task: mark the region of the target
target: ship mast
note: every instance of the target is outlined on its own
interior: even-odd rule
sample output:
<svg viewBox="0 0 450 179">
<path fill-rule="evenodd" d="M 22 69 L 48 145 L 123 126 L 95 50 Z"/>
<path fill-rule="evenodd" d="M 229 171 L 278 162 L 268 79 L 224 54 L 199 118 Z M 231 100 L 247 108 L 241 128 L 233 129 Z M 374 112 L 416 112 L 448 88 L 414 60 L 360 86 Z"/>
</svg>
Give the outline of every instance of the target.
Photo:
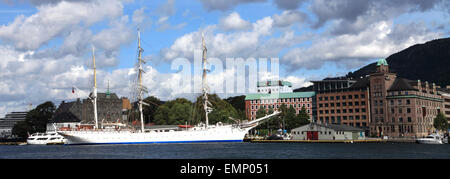
<svg viewBox="0 0 450 179">
<path fill-rule="evenodd" d="M 138 30 L 138 69 L 139 86 L 138 95 L 138 99 L 140 116 L 141 126 L 141 132 L 144 132 L 144 126 L 143 113 L 143 109 L 142 105 L 147 103 L 145 103 L 143 102 L 143 98 L 144 88 L 142 84 L 142 74 L 144 71 L 142 65 L 144 62 L 142 59 L 142 55 L 143 49 L 141 48 L 140 33 L 139 28 Z"/>
<path fill-rule="evenodd" d="M 92 47 L 93 62 L 94 76 L 94 85 L 92 99 L 91 99 L 93 103 L 94 111 L 95 128 L 96 129 L 98 129 L 98 123 L 97 106 L 97 86 L 96 73 L 95 56 L 95 50 L 93 45 Z"/>
<path fill-rule="evenodd" d="M 206 65 L 207 65 L 206 53 L 207 51 L 206 45 L 205 44 L 204 35 L 202 32 L 202 42 L 203 54 L 202 59 L 203 67 L 202 84 L 203 102 L 203 106 L 205 113 L 205 121 L 206 125 L 205 127 L 207 128 L 209 124 L 208 118 L 208 114 L 212 111 L 212 108 L 208 106 L 208 104 L 212 104 L 208 101 L 208 89 L 206 77 L 207 73 Z"/>
</svg>

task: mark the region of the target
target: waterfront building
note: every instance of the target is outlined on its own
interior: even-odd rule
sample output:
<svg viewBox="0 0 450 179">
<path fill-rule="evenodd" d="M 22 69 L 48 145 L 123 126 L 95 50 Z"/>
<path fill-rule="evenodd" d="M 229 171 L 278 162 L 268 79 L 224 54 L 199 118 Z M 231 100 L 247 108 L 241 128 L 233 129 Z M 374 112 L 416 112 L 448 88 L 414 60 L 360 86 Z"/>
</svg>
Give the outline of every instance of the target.
<svg viewBox="0 0 450 179">
<path fill-rule="evenodd" d="M 74 128 L 80 125 L 80 124 L 82 120 L 82 114 L 83 104 L 79 98 L 78 97 L 76 101 L 68 102 L 62 101 L 61 103 L 55 111 L 55 112 L 52 117 L 47 124 L 46 130 L 49 131 L 55 131 L 54 125 L 58 128 L 64 127 L 67 128 Z"/>
<path fill-rule="evenodd" d="M 323 124 L 315 123 L 311 123 L 291 130 L 292 139 L 295 140 L 361 140 L 365 139 L 365 134 L 364 129 L 359 128 L 346 125 L 329 124 L 325 123 Z"/>
<path fill-rule="evenodd" d="M 13 137 L 12 134 L 12 130 L 15 124 L 22 121 L 25 121 L 27 113 L 29 113 L 26 111 L 24 112 L 12 112 L 8 114 L 6 114 L 4 118 L 0 118 L 0 138 L 6 138 Z"/>
<path fill-rule="evenodd" d="M 315 122 L 322 124 L 339 124 L 359 127 L 367 130 L 370 122 L 369 81 L 367 77 L 355 80 L 351 79 L 335 78 L 334 79 L 330 78 L 320 81 L 313 81 L 317 104 L 317 117 Z"/>
<path fill-rule="evenodd" d="M 111 93 L 108 91 L 105 93 L 97 93 L 97 111 L 99 123 L 103 121 L 116 122 L 123 119 L 123 100 L 116 95 L 115 93 Z M 90 99 L 84 99 L 83 101 L 82 118 L 83 123 L 94 123 L 93 109 L 93 105 Z"/>
<path fill-rule="evenodd" d="M 264 108 L 267 113 L 270 107 L 274 110 L 278 110 L 282 104 L 285 104 L 287 108 L 292 107 L 294 108 L 297 115 L 301 110 L 304 106 L 312 121 L 313 117 L 313 102 L 315 94 L 312 90 L 311 92 L 302 92 L 280 93 L 265 93 L 247 94 L 245 98 L 245 108 L 247 117 L 252 120 L 256 119 L 256 113 L 260 108 Z"/>
<path fill-rule="evenodd" d="M 434 131 L 433 120 L 443 107 L 443 102 L 442 98 L 437 92 L 436 85 L 418 80 L 410 80 L 397 77 L 395 73 L 389 72 L 389 67 L 386 60 L 382 59 L 377 62 L 376 72 L 369 75 L 370 83 L 370 112 L 372 120 L 370 124 L 370 130 L 372 135 L 380 136 L 401 137 L 405 136 L 412 137 L 422 137 Z"/>
<path fill-rule="evenodd" d="M 440 111 L 444 114 L 444 115 L 449 123 L 450 123 L 450 85 L 449 85 L 445 87 L 447 88 L 442 88 L 438 89 L 438 95 L 439 93 L 442 97 L 444 101 L 443 104 L 443 110 Z"/>
<path fill-rule="evenodd" d="M 257 82 L 257 89 L 258 93 L 264 93 L 268 94 L 275 93 L 292 93 L 293 91 L 292 87 L 292 83 L 291 83 L 287 81 L 280 80 L 276 81 L 265 81 Z"/>
<path fill-rule="evenodd" d="M 78 99 L 72 102 L 68 102 L 62 101 L 55 112 L 52 118 L 47 125 L 47 130 L 49 131 L 54 130 L 53 122 L 57 127 L 61 127 L 72 128 L 80 126 L 81 123 L 86 124 L 94 124 L 93 109 L 93 105 L 91 99 L 84 99 L 82 100 Z M 97 110 L 99 122 L 108 122 L 127 121 L 128 116 L 128 112 L 131 108 L 130 100 L 124 97 L 120 98 L 114 93 L 110 93 L 109 90 L 105 93 L 97 93 Z"/>
<path fill-rule="evenodd" d="M 445 98 L 450 98 L 450 94 L 450 90 L 442 90 L 438 93 L 438 87 L 434 83 L 422 82 L 419 80 L 411 80 L 398 77 L 396 73 L 390 73 L 386 59 L 381 59 L 377 62 L 376 71 L 367 76 L 358 79 L 336 78 L 328 78 L 321 81 L 313 81 L 317 104 L 317 122 L 323 124 L 340 124 L 363 128 L 366 132 L 373 136 L 407 137 L 422 137 L 434 131 L 433 121 L 437 114 L 442 112 L 450 118 L 450 99 L 445 103 Z"/>
</svg>

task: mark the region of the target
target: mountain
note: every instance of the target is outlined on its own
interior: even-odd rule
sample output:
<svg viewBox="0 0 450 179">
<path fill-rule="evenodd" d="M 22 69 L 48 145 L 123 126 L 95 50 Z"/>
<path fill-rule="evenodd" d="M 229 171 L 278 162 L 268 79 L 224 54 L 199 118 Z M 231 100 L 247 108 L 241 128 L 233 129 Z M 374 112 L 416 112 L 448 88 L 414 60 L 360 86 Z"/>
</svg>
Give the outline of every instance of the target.
<svg viewBox="0 0 450 179">
<path fill-rule="evenodd" d="M 443 87 L 450 84 L 450 38 L 443 38 L 430 41 L 423 44 L 417 44 L 412 46 L 397 53 L 391 55 L 385 60 L 387 61 L 391 72 L 397 73 L 397 76 L 413 80 L 427 81 Z M 358 78 L 362 76 L 365 76 L 376 70 L 376 63 L 372 63 L 346 75 L 346 77 L 354 78 Z"/>
<path fill-rule="evenodd" d="M 435 83 L 443 88 L 447 85 L 450 85 L 450 38 L 443 38 L 430 41 L 423 44 L 417 44 L 389 56 L 386 60 L 387 61 L 391 72 L 396 73 L 398 77 L 400 77 L 412 80 L 416 80 L 427 81 L 431 83 Z M 376 69 L 376 62 L 365 66 L 353 72 L 350 72 L 344 77 L 349 78 L 358 78 L 363 77 L 375 71 Z M 296 89 L 293 91 L 303 91 L 312 89 L 312 86 Z"/>
</svg>

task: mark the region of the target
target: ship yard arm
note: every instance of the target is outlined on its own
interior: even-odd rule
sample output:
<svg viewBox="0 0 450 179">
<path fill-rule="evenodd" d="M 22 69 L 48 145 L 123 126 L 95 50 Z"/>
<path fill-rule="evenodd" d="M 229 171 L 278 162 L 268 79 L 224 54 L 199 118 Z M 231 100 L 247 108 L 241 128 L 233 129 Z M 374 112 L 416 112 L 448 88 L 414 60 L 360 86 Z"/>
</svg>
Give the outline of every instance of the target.
<svg viewBox="0 0 450 179">
<path fill-rule="evenodd" d="M 260 123 L 264 122 L 272 117 L 276 116 L 277 115 L 281 114 L 282 113 L 278 111 L 274 111 L 273 113 L 257 119 L 240 124 L 240 127 L 245 129 L 246 128 L 250 128 L 250 129 L 255 127 L 259 125 Z"/>
</svg>

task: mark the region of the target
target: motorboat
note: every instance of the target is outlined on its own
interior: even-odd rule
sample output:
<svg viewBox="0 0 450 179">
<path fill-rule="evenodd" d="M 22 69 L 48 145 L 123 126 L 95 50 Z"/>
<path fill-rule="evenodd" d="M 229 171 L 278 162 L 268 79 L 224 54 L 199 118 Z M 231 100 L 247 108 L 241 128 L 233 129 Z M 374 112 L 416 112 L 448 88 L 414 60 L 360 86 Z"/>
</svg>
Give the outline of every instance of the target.
<svg viewBox="0 0 450 179">
<path fill-rule="evenodd" d="M 416 142 L 420 144 L 444 144 L 443 139 L 439 134 L 431 134 L 429 135 L 424 138 L 422 138 L 416 139 Z"/>
<path fill-rule="evenodd" d="M 27 144 L 32 145 L 48 145 L 63 144 L 67 141 L 66 140 L 63 136 L 60 135 L 56 132 L 47 132 L 45 133 L 35 133 L 31 135 L 27 138 Z"/>
</svg>

